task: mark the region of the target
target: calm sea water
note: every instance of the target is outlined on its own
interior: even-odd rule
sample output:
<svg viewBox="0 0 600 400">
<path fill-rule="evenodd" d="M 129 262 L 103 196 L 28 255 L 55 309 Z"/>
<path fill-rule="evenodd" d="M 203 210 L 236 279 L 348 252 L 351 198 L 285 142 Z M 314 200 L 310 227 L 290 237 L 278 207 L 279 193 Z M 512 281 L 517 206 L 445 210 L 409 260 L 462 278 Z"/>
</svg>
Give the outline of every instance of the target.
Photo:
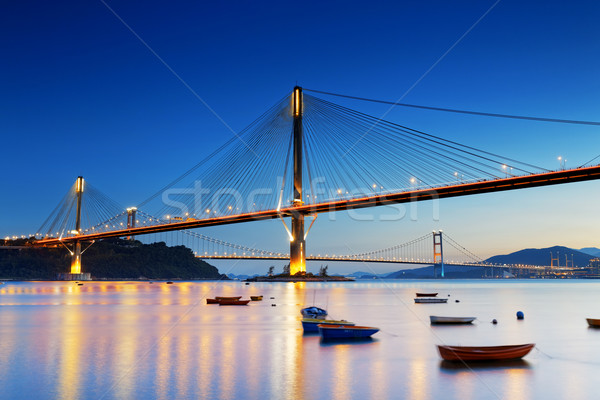
<svg viewBox="0 0 600 400">
<path fill-rule="evenodd" d="M 600 371 L 600 330 L 587 328 L 585 317 L 600 318 L 600 282 L 586 281 L 379 281 L 336 283 L 297 283 L 177 282 L 171 286 L 161 282 L 91 282 L 81 286 L 66 282 L 9 282 L 0 286 L 0 399 L 404 399 L 598 399 L 597 382 Z M 312 304 L 327 308 L 331 316 L 381 328 L 371 342 L 323 344 L 317 336 L 302 335 L 299 309 Z M 490 345 L 534 342 L 538 345 L 522 362 L 469 368 L 441 363 L 435 344 Z M 245 298 L 261 294 L 265 299 L 245 307 L 228 307 L 205 304 L 205 298 L 220 295 L 241 295 Z M 430 327 L 428 315 L 475 316 L 479 318 L 473 326 Z M 435 291 L 450 299 L 448 304 L 413 304 L 415 291 Z M 516 320 L 516 311 L 524 311 L 525 320 Z"/>
</svg>

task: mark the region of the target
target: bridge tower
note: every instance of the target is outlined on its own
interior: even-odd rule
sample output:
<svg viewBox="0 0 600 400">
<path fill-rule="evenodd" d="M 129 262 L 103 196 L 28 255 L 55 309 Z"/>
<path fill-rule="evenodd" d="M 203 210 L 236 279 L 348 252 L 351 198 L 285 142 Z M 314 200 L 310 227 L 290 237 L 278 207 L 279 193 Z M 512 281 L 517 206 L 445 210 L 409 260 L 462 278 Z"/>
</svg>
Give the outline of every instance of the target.
<svg viewBox="0 0 600 400">
<path fill-rule="evenodd" d="M 293 181 L 293 206 L 301 206 L 303 203 L 303 193 L 302 188 L 303 182 L 302 178 L 303 168 L 302 156 L 303 150 L 303 133 L 302 120 L 303 108 L 302 87 L 296 86 L 293 92 L 292 99 L 293 133 L 293 170 L 294 174 Z M 292 212 L 290 247 L 290 274 L 293 275 L 298 272 L 306 272 L 306 254 L 304 224 L 304 216 L 302 213 Z"/>
<path fill-rule="evenodd" d="M 434 266 L 434 272 L 435 270 L 435 264 L 440 264 L 441 268 L 441 277 L 444 278 L 444 264 L 443 251 L 442 234 L 441 230 L 438 232 L 433 231 L 433 244 Z"/>
<path fill-rule="evenodd" d="M 131 208 L 127 208 L 127 227 L 128 229 L 133 228 L 135 228 L 136 218 L 137 207 L 129 207 Z M 134 240 L 134 236 L 133 235 L 129 235 L 128 237 L 127 235 L 127 240 Z"/>
<path fill-rule="evenodd" d="M 91 280 L 91 273 L 81 273 L 81 257 L 82 253 L 80 240 L 76 239 L 73 244 L 73 250 L 68 249 L 71 253 L 71 266 L 70 273 L 62 273 L 58 274 L 58 280 Z M 70 232 L 76 236 L 81 234 L 81 218 L 82 200 L 85 183 L 83 176 L 78 176 L 75 186 L 76 206 L 76 214 L 75 229 Z"/>
<path fill-rule="evenodd" d="M 81 206 L 84 187 L 85 182 L 82 176 L 78 176 L 76 183 L 76 223 L 75 230 L 74 234 L 79 235 L 81 232 Z M 71 265 L 71 274 L 81 274 L 81 244 L 79 240 L 76 240 L 74 244 Z"/>
</svg>

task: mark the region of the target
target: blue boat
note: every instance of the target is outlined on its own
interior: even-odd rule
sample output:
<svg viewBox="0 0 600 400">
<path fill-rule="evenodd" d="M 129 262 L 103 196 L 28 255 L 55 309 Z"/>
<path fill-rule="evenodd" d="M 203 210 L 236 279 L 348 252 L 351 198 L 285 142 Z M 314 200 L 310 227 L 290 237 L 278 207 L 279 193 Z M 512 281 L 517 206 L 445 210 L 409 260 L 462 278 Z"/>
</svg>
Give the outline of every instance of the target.
<svg viewBox="0 0 600 400">
<path fill-rule="evenodd" d="M 313 306 L 309 307 L 308 307 L 301 309 L 301 312 L 302 316 L 306 318 L 323 319 L 327 316 L 327 311 L 323 309 Z"/>
<path fill-rule="evenodd" d="M 318 324 L 329 325 L 345 325 L 352 326 L 356 325 L 352 322 L 341 320 L 331 320 L 323 319 L 307 318 L 303 318 L 302 323 L 303 329 L 305 333 L 319 333 Z"/>
<path fill-rule="evenodd" d="M 368 338 L 379 331 L 379 328 L 362 326 L 335 325 L 319 324 L 318 327 L 320 335 L 324 339 L 363 339 Z"/>
</svg>

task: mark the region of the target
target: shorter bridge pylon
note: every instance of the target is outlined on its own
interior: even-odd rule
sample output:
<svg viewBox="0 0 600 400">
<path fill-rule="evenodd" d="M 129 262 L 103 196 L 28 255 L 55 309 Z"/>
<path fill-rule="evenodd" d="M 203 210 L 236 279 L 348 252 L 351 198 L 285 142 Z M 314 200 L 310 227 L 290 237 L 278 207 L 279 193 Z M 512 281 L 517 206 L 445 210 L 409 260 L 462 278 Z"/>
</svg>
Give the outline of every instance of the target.
<svg viewBox="0 0 600 400">
<path fill-rule="evenodd" d="M 437 232 L 433 231 L 433 243 L 434 265 L 434 274 L 437 278 L 436 269 L 436 265 L 440 265 L 441 278 L 445 277 L 444 276 L 444 264 L 443 251 L 442 234 L 441 230 Z"/>
</svg>

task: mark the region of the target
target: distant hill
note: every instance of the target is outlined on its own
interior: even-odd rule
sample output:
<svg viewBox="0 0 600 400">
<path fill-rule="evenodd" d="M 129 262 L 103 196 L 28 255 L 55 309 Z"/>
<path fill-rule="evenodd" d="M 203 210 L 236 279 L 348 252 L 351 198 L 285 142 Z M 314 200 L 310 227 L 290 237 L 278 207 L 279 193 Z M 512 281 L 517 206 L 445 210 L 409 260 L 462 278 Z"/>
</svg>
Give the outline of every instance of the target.
<svg viewBox="0 0 600 400">
<path fill-rule="evenodd" d="M 484 277 L 484 268 L 466 267 L 446 265 L 444 268 L 444 277 L 451 279 L 475 279 Z M 412 269 L 402 270 L 389 274 L 384 278 L 389 279 L 429 279 L 434 278 L 434 273 L 433 266 L 428 266 Z M 438 269 L 438 275 L 440 270 Z"/>
<path fill-rule="evenodd" d="M 555 259 L 558 253 L 559 261 L 559 265 L 566 266 L 565 255 L 567 255 L 570 263 L 572 254 L 575 266 L 584 267 L 588 265 L 590 259 L 595 258 L 592 255 L 573 249 L 562 246 L 553 246 L 553 247 L 538 249 L 525 249 L 505 255 L 499 255 L 488 258 L 486 261 L 491 263 L 504 264 L 516 264 L 539 265 L 550 265 L 550 254 L 552 251 L 552 255 Z"/>
<path fill-rule="evenodd" d="M 372 273 L 372 272 L 357 271 L 351 274 L 346 274 L 343 276 L 352 277 L 358 279 L 365 279 L 382 278 L 386 277 L 389 273 L 379 274 Z"/>
<path fill-rule="evenodd" d="M 596 257 L 600 257 L 600 249 L 595 247 L 587 247 L 579 249 L 579 251 L 593 256 Z"/>
<path fill-rule="evenodd" d="M 257 274 L 249 275 L 243 274 L 237 275 L 232 273 L 228 273 L 230 274 L 227 274 L 227 277 L 231 279 L 245 280 L 245 279 L 257 277 L 262 275 Z"/>
</svg>

